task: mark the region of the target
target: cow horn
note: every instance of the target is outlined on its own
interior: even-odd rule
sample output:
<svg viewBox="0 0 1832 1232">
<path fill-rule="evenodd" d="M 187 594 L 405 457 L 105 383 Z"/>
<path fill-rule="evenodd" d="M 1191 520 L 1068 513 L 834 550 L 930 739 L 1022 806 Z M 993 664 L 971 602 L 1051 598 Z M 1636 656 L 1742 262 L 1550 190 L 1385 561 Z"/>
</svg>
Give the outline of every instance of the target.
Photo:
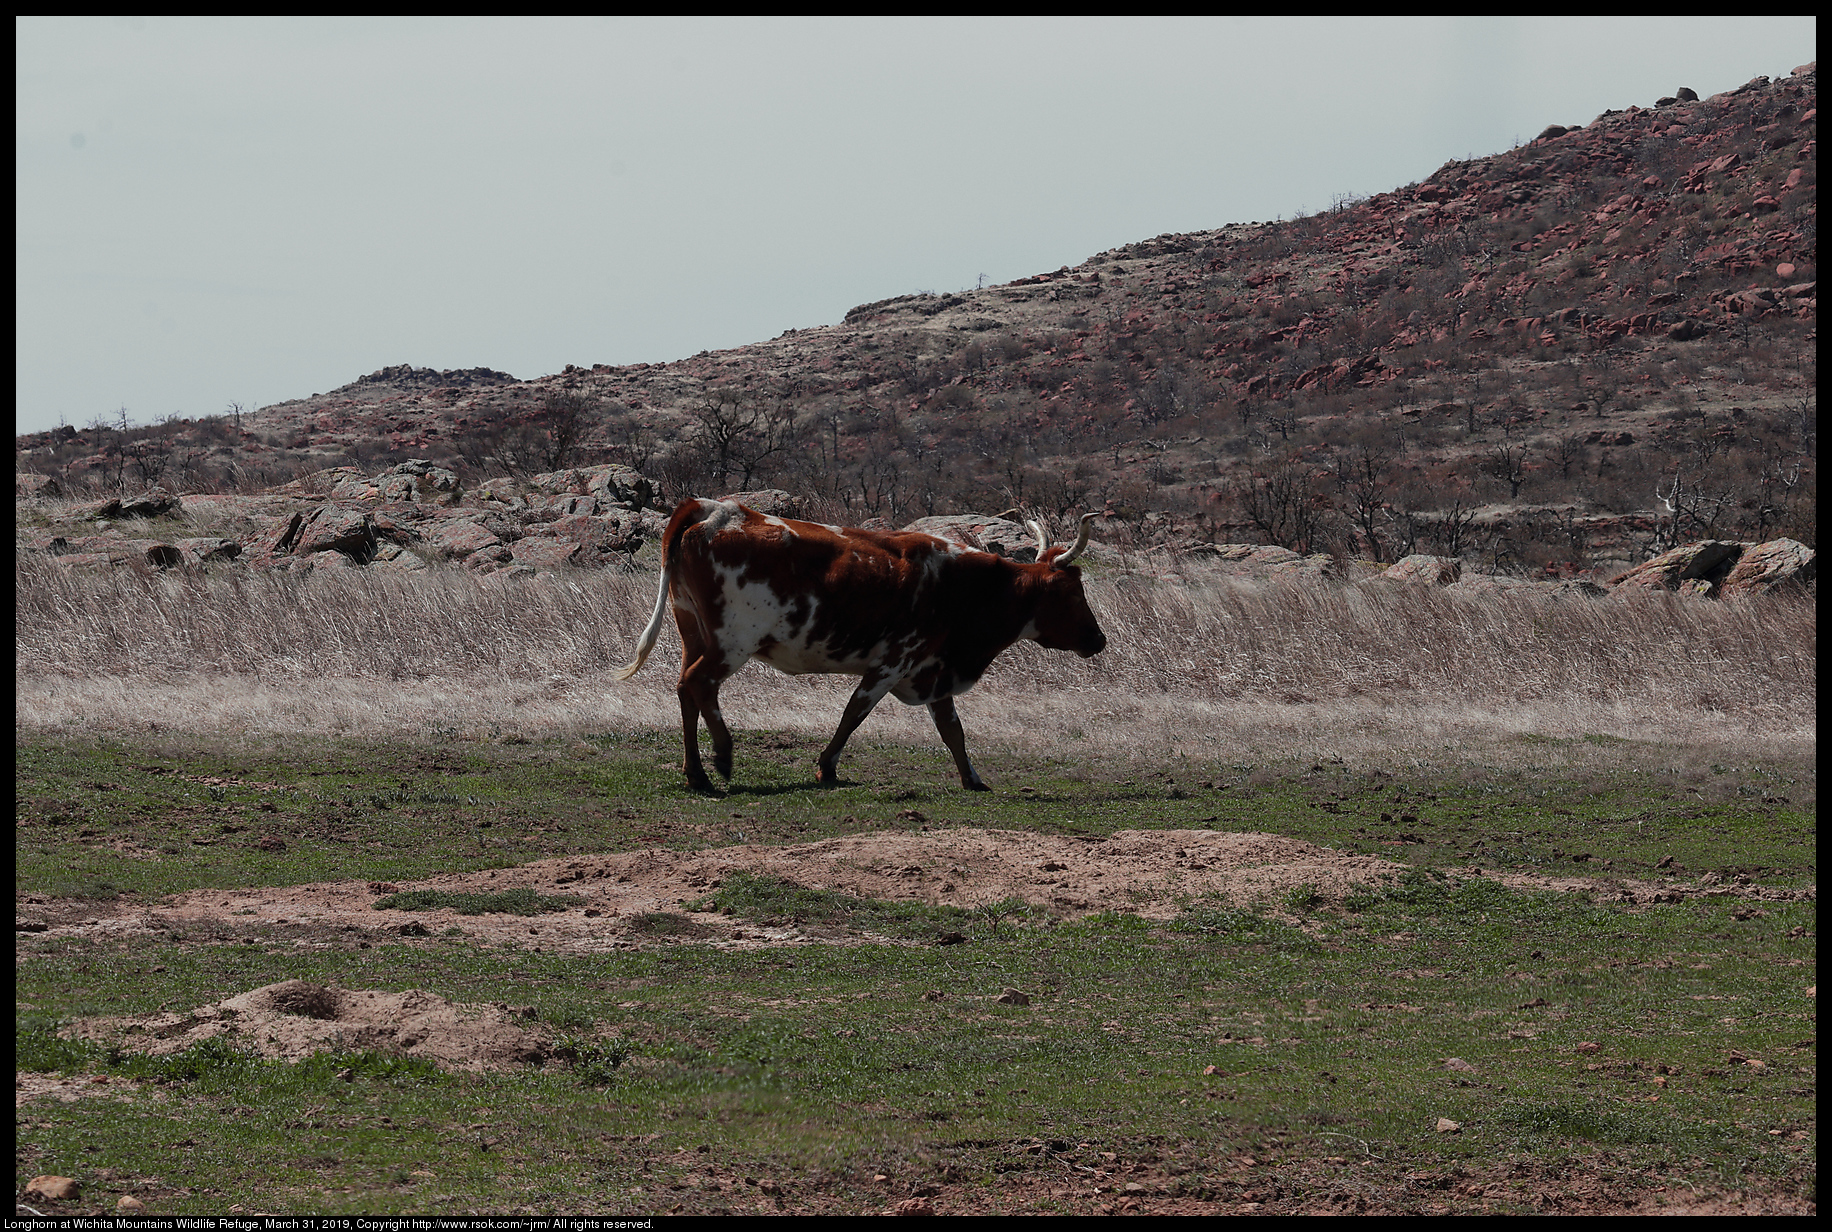
<svg viewBox="0 0 1832 1232">
<path fill-rule="evenodd" d="M 1092 523 L 1096 515 L 1092 513 L 1082 515 L 1077 541 L 1069 550 L 1054 561 L 1055 567 L 1065 567 L 1073 563 L 1087 547 Z"/>
<path fill-rule="evenodd" d="M 1044 529 L 1038 520 L 1026 520 L 1026 524 L 1031 530 L 1038 540 L 1037 557 L 1040 561 L 1050 548 L 1048 537 Z"/>
</svg>

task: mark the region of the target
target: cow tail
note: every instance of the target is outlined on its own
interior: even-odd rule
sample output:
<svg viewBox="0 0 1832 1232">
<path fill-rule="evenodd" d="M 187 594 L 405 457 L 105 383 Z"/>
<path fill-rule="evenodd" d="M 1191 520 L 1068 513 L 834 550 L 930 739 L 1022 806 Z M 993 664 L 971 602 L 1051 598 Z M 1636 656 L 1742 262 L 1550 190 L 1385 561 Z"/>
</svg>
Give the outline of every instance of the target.
<svg viewBox="0 0 1832 1232">
<path fill-rule="evenodd" d="M 668 572 L 664 565 L 653 613 L 638 642 L 634 661 L 616 672 L 614 678 L 620 681 L 630 679 L 642 668 L 658 640 L 667 606 L 669 586 Z"/>
<path fill-rule="evenodd" d="M 634 662 L 616 671 L 614 679 L 621 681 L 630 679 L 642 668 L 658 640 L 668 603 L 670 576 L 673 555 L 668 537 L 664 534 L 661 572 L 657 596 L 650 620 L 639 637 Z"/>
</svg>

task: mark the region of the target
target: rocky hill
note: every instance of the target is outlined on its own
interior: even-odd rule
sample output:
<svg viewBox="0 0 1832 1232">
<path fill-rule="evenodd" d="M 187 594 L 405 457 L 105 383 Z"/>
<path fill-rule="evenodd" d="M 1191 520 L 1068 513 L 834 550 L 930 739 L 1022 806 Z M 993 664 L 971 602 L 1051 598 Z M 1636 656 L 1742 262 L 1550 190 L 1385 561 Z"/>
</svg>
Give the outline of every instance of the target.
<svg viewBox="0 0 1832 1232">
<path fill-rule="evenodd" d="M 1484 574 L 1611 574 L 1689 541 L 1816 540 L 1816 70 L 1699 99 L 1689 90 L 1575 125 L 1556 123 L 1518 150 L 1444 166 L 1423 182 L 1311 216 L 1145 240 L 1049 273 L 954 294 L 912 293 L 854 307 L 841 322 L 668 364 L 581 364 L 529 381 L 486 369 L 387 368 L 339 389 L 247 412 L 136 428 L 120 422 L 17 438 L 21 527 L 73 544 L 69 517 L 110 515 L 98 502 L 153 489 L 223 500 L 287 501 L 367 505 L 372 537 L 381 505 L 493 512 L 505 526 L 562 498 L 593 501 L 557 516 L 637 519 L 579 531 L 590 544 L 567 563 L 615 558 L 640 531 L 640 513 L 688 494 L 779 488 L 824 519 L 894 523 L 1017 506 L 1049 516 L 1100 510 L 1104 541 L 1130 547 L 1250 544 L 1385 564 L 1419 553 L 1467 559 Z M 589 476 L 644 476 L 648 497 L 616 506 Z M 384 489 L 391 475 L 421 498 L 395 501 Z M 266 512 L 238 507 L 250 535 Z"/>
</svg>

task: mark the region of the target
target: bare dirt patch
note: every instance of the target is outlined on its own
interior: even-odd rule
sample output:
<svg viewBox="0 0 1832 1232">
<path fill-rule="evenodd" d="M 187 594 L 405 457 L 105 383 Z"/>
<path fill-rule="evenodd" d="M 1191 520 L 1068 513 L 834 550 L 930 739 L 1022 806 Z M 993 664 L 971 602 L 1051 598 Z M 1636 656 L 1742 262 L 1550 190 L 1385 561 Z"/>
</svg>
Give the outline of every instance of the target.
<svg viewBox="0 0 1832 1232">
<path fill-rule="evenodd" d="M 547 1057 L 546 1039 L 528 1022 L 529 1014 L 507 1006 L 454 1003 L 424 990 L 412 989 L 400 993 L 342 989 L 295 979 L 262 987 L 189 1011 L 142 1018 L 93 1018 L 73 1023 L 67 1033 L 81 1038 L 118 1043 L 153 1056 L 174 1053 L 208 1039 L 221 1038 L 270 1058 L 294 1060 L 325 1051 L 368 1050 L 428 1058 L 446 1068 L 477 1071 L 539 1061 Z"/>
<path fill-rule="evenodd" d="M 352 944 L 377 931 L 427 940 L 456 929 L 473 942 L 564 953 L 592 953 L 680 939 L 736 948 L 839 941 L 791 927 L 762 927 L 684 908 L 736 874 L 778 877 L 801 886 L 865 898 L 974 908 L 1016 897 L 1066 918 L 1115 909 L 1154 919 L 1172 919 L 1190 899 L 1215 894 L 1238 906 L 1262 905 L 1278 911 L 1289 894 L 1305 886 L 1316 903 L 1339 901 L 1356 888 L 1384 885 L 1404 867 L 1379 857 L 1340 851 L 1277 835 L 1200 830 L 1122 831 L 1101 840 L 975 828 L 877 832 L 788 846 L 745 845 L 697 851 L 657 849 L 536 861 L 516 867 L 390 883 L 356 881 L 190 892 L 150 906 L 25 896 L 19 902 L 19 941 L 177 929 L 193 939 L 230 941 L 257 927 L 284 926 L 303 947 Z M 1647 905 L 1703 895 L 1798 901 L 1815 897 L 1815 888 L 1783 889 L 1727 883 L 1654 882 L 1613 876 L 1539 875 L 1484 870 L 1478 873 L 1515 888 L 1589 894 L 1606 901 Z M 467 915 L 452 909 L 376 910 L 377 901 L 408 889 L 486 895 L 516 888 L 573 900 L 567 910 L 531 916 L 501 912 Z M 656 928 L 654 913 L 672 913 L 678 927 Z"/>
<path fill-rule="evenodd" d="M 73 1103 L 83 1099 L 103 1098 L 124 1099 L 141 1093 L 144 1084 L 114 1075 L 92 1074 L 71 1075 L 29 1071 L 16 1071 L 16 1108 L 34 1100 L 53 1100 L 65 1103 Z M 161 1092 L 153 1091 L 154 1098 L 164 1098 Z"/>
<path fill-rule="evenodd" d="M 691 852 L 660 849 L 536 861 L 522 866 L 397 883 L 351 882 L 191 892 L 145 908 L 89 903 L 73 918 L 61 920 L 46 902 L 29 908 L 46 927 L 31 935 L 51 937 L 197 928 L 245 930 L 258 925 L 304 928 L 301 944 L 336 944 L 339 933 L 379 931 L 431 938 L 454 928 L 476 942 L 581 954 L 630 947 L 654 937 L 642 919 L 660 911 L 687 915 L 694 926 L 674 935 L 727 947 L 807 943 L 816 939 L 791 928 L 739 928 L 716 914 L 683 912 L 684 904 L 705 895 L 735 873 L 779 877 L 802 886 L 866 898 L 957 906 L 969 909 L 1015 897 L 1068 917 L 1118 909 L 1157 919 L 1173 918 L 1189 898 L 1216 893 L 1239 905 L 1277 902 L 1302 885 L 1325 901 L 1389 880 L 1401 867 L 1378 857 L 1341 852 L 1274 835 L 1197 830 L 1123 831 L 1101 840 L 971 828 L 863 834 L 786 847 L 748 845 Z M 533 916 L 498 913 L 466 915 L 453 910 L 375 910 L 376 901 L 406 889 L 488 894 L 514 887 L 584 900 L 562 912 Z"/>
</svg>

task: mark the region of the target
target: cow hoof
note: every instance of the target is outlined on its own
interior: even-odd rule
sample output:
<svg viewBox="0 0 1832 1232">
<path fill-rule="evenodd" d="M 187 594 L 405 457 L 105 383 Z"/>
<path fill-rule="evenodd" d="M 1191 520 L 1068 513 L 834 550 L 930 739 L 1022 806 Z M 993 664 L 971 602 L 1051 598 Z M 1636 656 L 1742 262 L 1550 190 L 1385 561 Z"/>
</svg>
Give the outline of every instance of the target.
<svg viewBox="0 0 1832 1232">
<path fill-rule="evenodd" d="M 702 773 L 698 775 L 687 775 L 687 783 L 689 790 L 702 795 L 716 796 L 720 795 L 708 778 Z"/>
<path fill-rule="evenodd" d="M 732 775 L 732 758 L 728 756 L 715 756 L 714 763 L 714 769 L 722 778 L 729 782 Z"/>
<path fill-rule="evenodd" d="M 982 781 L 976 779 L 971 781 L 963 781 L 963 787 L 967 790 L 971 791 L 988 792 L 992 789 Z"/>
</svg>

